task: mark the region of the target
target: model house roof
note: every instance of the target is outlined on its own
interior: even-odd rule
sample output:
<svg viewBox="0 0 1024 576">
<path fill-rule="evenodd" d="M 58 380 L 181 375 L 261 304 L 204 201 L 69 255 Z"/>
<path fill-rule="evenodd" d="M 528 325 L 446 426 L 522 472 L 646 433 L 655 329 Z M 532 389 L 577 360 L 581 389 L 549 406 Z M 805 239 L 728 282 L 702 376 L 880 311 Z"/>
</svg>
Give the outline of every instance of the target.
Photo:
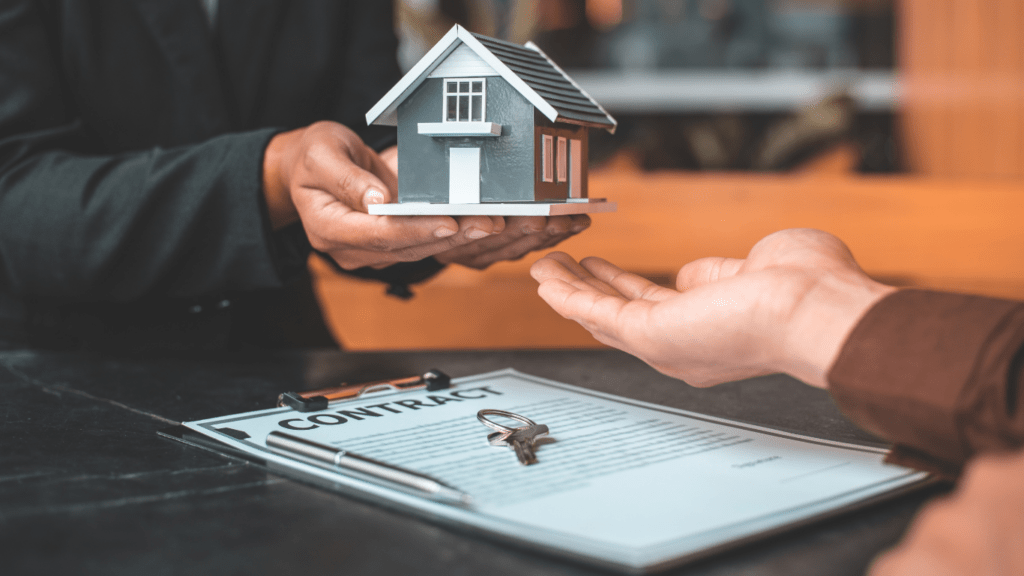
<svg viewBox="0 0 1024 576">
<path fill-rule="evenodd" d="M 457 24 L 366 114 L 367 124 L 397 125 L 397 107 L 457 50 L 462 54 L 468 49 L 472 52 L 468 57 L 479 60 L 478 65 L 503 78 L 552 122 L 563 122 L 606 129 L 613 134 L 618 123 L 561 69 L 531 42 L 523 46 L 471 33 Z"/>
</svg>

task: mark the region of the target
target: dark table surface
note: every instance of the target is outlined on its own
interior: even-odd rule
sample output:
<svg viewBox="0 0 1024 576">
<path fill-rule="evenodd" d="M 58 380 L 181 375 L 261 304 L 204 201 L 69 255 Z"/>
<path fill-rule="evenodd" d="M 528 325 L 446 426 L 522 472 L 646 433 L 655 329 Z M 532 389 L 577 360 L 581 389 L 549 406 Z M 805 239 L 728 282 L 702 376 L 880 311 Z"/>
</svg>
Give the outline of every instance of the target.
<svg viewBox="0 0 1024 576">
<path fill-rule="evenodd" d="M 698 390 L 661 375 L 628 355 L 607 350 L 346 353 L 342 352 L 252 353 L 212 356 L 120 358 L 25 351 L 0 351 L 0 573 L 9 574 L 401 574 L 578 575 L 599 573 L 592 568 L 514 548 L 272 475 L 260 467 L 161 438 L 156 432 L 175 423 L 270 407 L 280 391 L 417 374 L 435 366 L 456 377 L 508 367 L 568 383 L 656 403 L 835 440 L 877 444 L 840 414 L 826 393 L 782 376 L 771 376 Z M 723 575 L 851 575 L 863 573 L 874 555 L 897 541 L 920 505 L 943 489 L 934 487 L 753 543 L 671 571 L 666 574 Z"/>
</svg>

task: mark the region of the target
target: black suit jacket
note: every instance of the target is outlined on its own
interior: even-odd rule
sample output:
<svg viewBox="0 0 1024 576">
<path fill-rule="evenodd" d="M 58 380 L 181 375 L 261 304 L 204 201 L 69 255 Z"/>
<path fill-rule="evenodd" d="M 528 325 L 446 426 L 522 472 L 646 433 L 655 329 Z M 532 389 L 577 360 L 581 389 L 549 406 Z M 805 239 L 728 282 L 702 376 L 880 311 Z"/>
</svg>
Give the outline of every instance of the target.
<svg viewBox="0 0 1024 576">
<path fill-rule="evenodd" d="M 271 234 L 260 189 L 264 147 L 275 133 L 325 119 L 346 123 L 377 149 L 394 142 L 394 131 L 365 125 L 364 113 L 399 79 L 391 2 L 350 0 L 220 0 L 215 31 L 210 29 L 199 0 L 0 0 L 0 339 L 19 345 L 128 347 L 216 347 L 246 340 L 272 345 L 331 343 L 309 289 L 304 264 L 310 248 L 299 225 Z M 414 280 L 438 269 L 429 262 L 377 273 L 389 281 Z"/>
</svg>

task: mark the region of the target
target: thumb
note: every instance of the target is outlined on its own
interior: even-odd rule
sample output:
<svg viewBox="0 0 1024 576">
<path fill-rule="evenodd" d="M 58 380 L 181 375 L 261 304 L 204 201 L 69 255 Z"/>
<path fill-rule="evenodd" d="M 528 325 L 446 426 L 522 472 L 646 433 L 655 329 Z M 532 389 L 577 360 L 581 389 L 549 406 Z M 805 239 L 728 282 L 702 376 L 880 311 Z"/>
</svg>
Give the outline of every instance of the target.
<svg viewBox="0 0 1024 576">
<path fill-rule="evenodd" d="M 682 291 L 694 288 L 735 276 L 744 263 L 744 259 L 717 257 L 707 257 L 690 262 L 681 268 L 677 274 L 676 283 L 677 290 Z"/>
<path fill-rule="evenodd" d="M 374 163 L 371 161 L 367 163 L 367 169 L 354 162 L 345 162 L 339 163 L 335 172 L 335 178 L 332 186 L 328 187 L 328 191 L 340 201 L 353 210 L 367 212 L 368 205 L 389 203 L 392 199 L 392 189 L 385 180 L 373 172 Z M 394 180 L 393 175 L 390 180 Z"/>
<path fill-rule="evenodd" d="M 377 153 L 367 146 L 369 166 L 365 165 L 363 167 L 368 170 L 378 178 L 385 186 L 389 193 L 384 202 L 388 202 L 397 196 L 398 184 L 398 178 L 397 174 L 388 163 Z"/>
</svg>

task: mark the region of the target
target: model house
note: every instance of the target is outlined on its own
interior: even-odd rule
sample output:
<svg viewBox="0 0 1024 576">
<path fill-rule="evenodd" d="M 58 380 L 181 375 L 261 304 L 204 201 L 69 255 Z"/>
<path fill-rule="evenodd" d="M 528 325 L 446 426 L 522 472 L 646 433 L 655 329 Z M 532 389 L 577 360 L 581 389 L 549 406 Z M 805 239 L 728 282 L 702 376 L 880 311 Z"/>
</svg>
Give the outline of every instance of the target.
<svg viewBox="0 0 1024 576">
<path fill-rule="evenodd" d="M 587 187 L 588 129 L 597 128 L 614 132 L 617 122 L 534 44 L 519 45 L 470 33 L 456 25 L 367 114 L 367 123 L 397 126 L 399 173 L 398 203 L 370 206 L 370 214 L 435 214 L 546 215 L 614 211 L 614 203 L 589 198 Z"/>
</svg>

